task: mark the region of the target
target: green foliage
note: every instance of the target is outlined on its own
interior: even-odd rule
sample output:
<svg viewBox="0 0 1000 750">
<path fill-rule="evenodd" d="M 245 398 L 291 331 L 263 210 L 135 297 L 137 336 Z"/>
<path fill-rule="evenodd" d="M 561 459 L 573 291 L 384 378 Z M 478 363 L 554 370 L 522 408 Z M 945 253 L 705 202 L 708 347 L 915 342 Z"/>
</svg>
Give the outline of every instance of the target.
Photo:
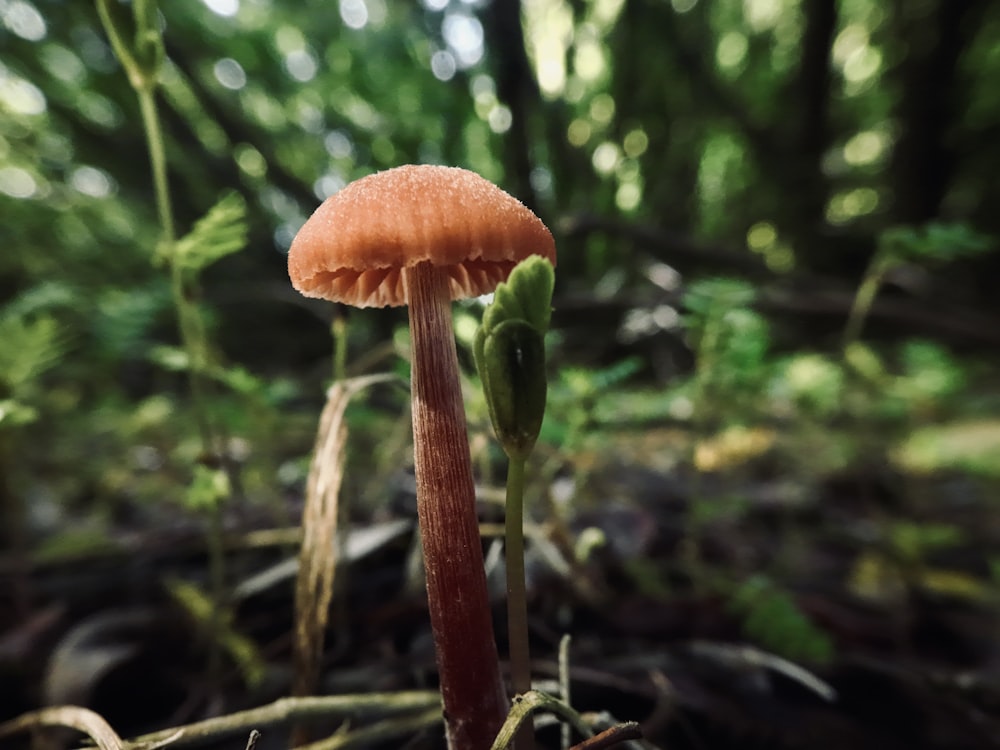
<svg viewBox="0 0 1000 750">
<path fill-rule="evenodd" d="M 921 427 L 914 430 L 893 450 L 895 462 L 908 471 L 927 473 L 947 471 L 958 471 L 995 479 L 1000 477 L 1000 419 L 981 418 Z"/>
<path fill-rule="evenodd" d="M 860 336 L 863 324 L 870 311 L 880 287 L 888 274 L 895 269 L 907 263 L 928 266 L 944 264 L 960 258 L 981 255 L 992 250 L 996 245 L 995 240 L 963 224 L 948 224 L 930 223 L 922 227 L 906 226 L 890 228 L 880 233 L 877 243 L 877 249 L 857 290 L 843 337 L 844 349 L 848 349 Z"/>
<path fill-rule="evenodd" d="M 642 369 L 643 361 L 637 357 L 629 357 L 605 367 L 592 368 L 576 367 L 564 367 L 559 370 L 549 389 L 549 409 L 541 433 L 545 440 L 553 444 L 570 446 L 590 428 L 599 429 L 601 420 L 612 421 L 621 418 L 622 413 L 607 407 L 606 399 L 614 399 L 627 382 Z"/>
<path fill-rule="evenodd" d="M 685 314 L 684 323 L 688 339 L 696 357 L 695 373 L 688 386 L 692 391 L 695 415 L 698 420 L 718 420 L 724 411 L 734 414 L 756 397 L 764 385 L 770 337 L 767 321 L 750 307 L 755 297 L 755 289 L 747 282 L 731 279 L 708 279 L 692 283 L 684 296 Z"/>
<path fill-rule="evenodd" d="M 803 661 L 820 664 L 826 663 L 833 657 L 833 645 L 828 635 L 811 622 L 798 606 L 790 594 L 761 574 L 747 580 L 734 592 L 730 600 L 730 609 L 741 618 L 745 635 L 764 648 L 794 661 Z"/>
<path fill-rule="evenodd" d="M 57 365 L 66 351 L 68 343 L 64 331 L 53 317 L 38 317 L 32 320 L 20 316 L 4 315 L 0 317 L 0 341 L 4 341 L 0 353 L 0 381 L 6 393 L 15 394 L 31 386 L 35 380 L 48 370 Z"/>
<path fill-rule="evenodd" d="M 892 549 L 900 561 L 915 564 L 922 564 L 929 555 L 935 552 L 954 548 L 964 542 L 965 536 L 962 530 L 953 524 L 947 523 L 923 522 L 901 520 L 893 523 L 889 530 L 889 541 Z"/>
<path fill-rule="evenodd" d="M 241 676 L 249 687 L 258 686 L 265 677 L 266 664 L 256 644 L 249 638 L 236 631 L 232 623 L 232 613 L 228 611 L 220 612 L 220 604 L 211 600 L 201 589 L 192 583 L 175 579 L 166 581 L 167 589 L 174 601 L 185 611 L 199 631 L 222 651 L 228 654 L 239 670 Z"/>
<path fill-rule="evenodd" d="M 239 193 L 230 192 L 219 200 L 194 226 L 190 233 L 176 242 L 172 247 L 161 248 L 160 257 L 172 252 L 174 261 L 182 268 L 185 274 L 195 276 L 212 264 L 227 256 L 240 251 L 246 246 L 247 236 L 246 209 L 245 201 Z"/>
<path fill-rule="evenodd" d="M 777 365 L 772 387 L 774 394 L 787 397 L 792 403 L 796 411 L 803 416 L 812 416 L 822 419 L 834 418 L 843 408 L 843 401 L 846 384 L 842 363 L 826 355 L 809 352 L 803 352 L 791 356 L 781 361 Z"/>
<path fill-rule="evenodd" d="M 930 223 L 921 227 L 905 226 L 888 229 L 879 236 L 878 247 L 879 264 L 882 270 L 901 262 L 909 261 L 921 263 L 946 263 L 960 258 L 981 255 L 995 248 L 995 240 L 964 224 Z"/>
<path fill-rule="evenodd" d="M 69 347 L 70 340 L 63 326 L 50 316 L 18 314 L 15 308 L 0 312 L 0 407 L 0 428 L 21 426 L 34 421 L 39 416 L 35 405 L 41 389 L 39 379 L 43 374 L 59 365 Z"/>
<path fill-rule="evenodd" d="M 194 510 L 214 510 L 231 495 L 232 490 L 227 473 L 219 469 L 215 469 L 199 464 L 194 467 L 194 474 L 185 498 L 186 506 Z"/>
<path fill-rule="evenodd" d="M 149 90 L 155 87 L 165 53 L 159 26 L 157 3 L 153 0 L 135 0 L 132 4 L 132 18 L 130 22 L 123 7 L 113 0 L 97 0 L 97 6 L 103 24 L 112 44 L 116 56 L 124 66 L 134 87 L 138 90 Z"/>
</svg>

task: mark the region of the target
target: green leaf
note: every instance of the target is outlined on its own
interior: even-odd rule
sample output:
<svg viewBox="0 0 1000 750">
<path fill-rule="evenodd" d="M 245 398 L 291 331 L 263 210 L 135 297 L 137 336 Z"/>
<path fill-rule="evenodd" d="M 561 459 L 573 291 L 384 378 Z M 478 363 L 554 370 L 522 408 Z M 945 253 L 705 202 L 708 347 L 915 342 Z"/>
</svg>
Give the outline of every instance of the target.
<svg viewBox="0 0 1000 750">
<path fill-rule="evenodd" d="M 4 428 L 17 427 L 32 423 L 38 418 L 38 414 L 37 410 L 14 399 L 5 399 L 0 401 L 0 428 Z"/>
<path fill-rule="evenodd" d="M 551 263 L 540 256 L 531 256 L 516 266 L 505 283 L 500 284 L 494 294 L 494 301 L 484 314 L 483 325 L 488 331 L 505 320 L 522 319 L 544 334 L 548 329 L 551 316 L 551 299 L 554 286 L 554 270 Z"/>
<path fill-rule="evenodd" d="M 198 628 L 220 645 L 236 665 L 247 684 L 251 686 L 259 685 L 265 676 L 266 666 L 260 651 L 253 640 L 236 631 L 232 624 L 232 612 L 227 609 L 220 612 L 220 605 L 194 584 L 176 579 L 166 581 L 167 590 L 176 603 L 182 607 Z"/>
<path fill-rule="evenodd" d="M 57 365 L 68 348 L 67 337 L 63 329 L 55 319 L 45 316 L 31 320 L 21 316 L 8 315 L 0 317 L 0 362 L 0 387 L 12 394 L 29 385 L 47 370 Z"/>
<path fill-rule="evenodd" d="M 213 469 L 200 464 L 195 466 L 192 482 L 187 491 L 186 500 L 187 506 L 193 509 L 210 509 L 216 507 L 231 494 L 230 482 L 226 473 L 220 469 Z"/>
<path fill-rule="evenodd" d="M 794 661 L 800 660 L 827 663 L 833 655 L 833 645 L 828 635 L 809 620 L 789 593 L 779 588 L 766 577 L 757 575 L 744 582 L 733 594 L 729 603 L 730 610 L 741 617 L 746 635 L 766 649 Z"/>
<path fill-rule="evenodd" d="M 186 272 L 197 273 L 217 261 L 244 248 L 247 240 L 246 209 L 245 202 L 240 194 L 233 192 L 223 197 L 206 215 L 195 224 L 191 232 L 177 242 L 173 248 L 174 260 Z"/>
</svg>

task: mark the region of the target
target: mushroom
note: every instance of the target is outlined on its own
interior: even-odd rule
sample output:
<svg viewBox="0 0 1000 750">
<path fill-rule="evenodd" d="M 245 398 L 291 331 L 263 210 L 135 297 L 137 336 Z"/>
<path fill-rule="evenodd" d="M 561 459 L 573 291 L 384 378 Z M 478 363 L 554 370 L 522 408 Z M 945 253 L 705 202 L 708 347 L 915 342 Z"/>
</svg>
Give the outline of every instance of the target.
<svg viewBox="0 0 1000 750">
<path fill-rule="evenodd" d="M 480 176 L 460 168 L 409 165 L 377 173 L 354 182 L 324 202 L 296 235 L 287 258 L 292 285 L 305 296 L 320 297 L 360 307 L 409 306 L 412 361 L 412 411 L 419 524 L 425 565 L 429 610 L 435 645 L 449 746 L 457 750 L 487 750 L 507 713 L 507 701 L 500 676 L 475 505 L 474 487 L 450 306 L 452 300 L 491 293 L 520 260 L 537 253 L 555 263 L 555 247 L 551 233 L 527 207 Z"/>
</svg>

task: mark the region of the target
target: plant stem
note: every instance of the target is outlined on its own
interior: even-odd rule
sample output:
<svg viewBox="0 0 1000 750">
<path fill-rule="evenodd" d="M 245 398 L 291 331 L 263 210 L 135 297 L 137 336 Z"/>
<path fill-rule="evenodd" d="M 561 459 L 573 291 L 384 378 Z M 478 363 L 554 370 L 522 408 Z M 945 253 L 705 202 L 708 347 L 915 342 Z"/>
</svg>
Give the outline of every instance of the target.
<svg viewBox="0 0 1000 750">
<path fill-rule="evenodd" d="M 842 349 L 846 351 L 848 347 L 859 339 L 866 319 L 871 309 L 885 274 L 886 263 L 878 252 L 873 258 L 855 295 L 842 338 Z"/>
<path fill-rule="evenodd" d="M 144 79 L 136 88 L 148 148 L 156 202 L 161 231 L 161 241 L 169 264 L 172 296 L 178 321 L 178 329 L 182 346 L 188 357 L 188 372 L 194 416 L 202 446 L 203 461 L 224 461 L 223 448 L 209 418 L 204 372 L 207 356 L 206 337 L 195 302 L 196 293 L 186 282 L 184 271 L 176 252 L 176 232 L 169 189 L 164 140 L 155 96 L 156 80 Z M 221 502 L 216 502 L 210 510 L 208 538 L 209 573 L 212 598 L 216 603 L 212 620 L 213 637 L 209 650 L 207 668 L 210 679 L 214 681 L 221 671 L 221 649 L 215 637 L 221 630 L 226 579 Z"/>
<path fill-rule="evenodd" d="M 512 690 L 516 694 L 524 694 L 531 690 L 531 674 L 524 557 L 523 503 L 526 457 L 511 457 L 509 461 L 506 493 L 505 532 L 506 554 L 506 579 L 508 614 L 508 634 Z M 526 722 L 518 732 L 516 746 L 518 750 L 530 750 L 534 746 L 532 722 Z"/>
<path fill-rule="evenodd" d="M 507 705 L 499 669 L 475 500 L 475 495 L 450 304 L 449 281 L 446 275 L 426 262 L 404 269 L 403 281 L 409 291 L 414 449 L 419 524 L 425 564 L 429 612 L 434 637 L 449 746 L 454 750 L 487 750 L 504 720 Z"/>
</svg>

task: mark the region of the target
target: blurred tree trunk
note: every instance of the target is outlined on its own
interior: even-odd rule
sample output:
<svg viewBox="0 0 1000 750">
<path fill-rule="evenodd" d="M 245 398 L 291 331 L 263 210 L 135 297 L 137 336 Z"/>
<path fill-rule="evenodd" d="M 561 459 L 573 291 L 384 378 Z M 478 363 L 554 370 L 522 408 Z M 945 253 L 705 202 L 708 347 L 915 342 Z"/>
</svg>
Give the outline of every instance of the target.
<svg viewBox="0 0 1000 750">
<path fill-rule="evenodd" d="M 537 210 L 537 201 L 531 178 L 534 161 L 532 151 L 532 118 L 541 114 L 542 108 L 539 93 L 527 55 L 521 16 L 520 0 L 493 0 L 486 12 L 485 25 L 489 39 L 488 44 L 499 101 L 510 109 L 512 117 L 511 126 L 503 138 L 503 159 L 508 189 L 530 208 Z"/>
<path fill-rule="evenodd" d="M 802 10 L 806 14 L 798 75 L 791 83 L 786 101 L 799 103 L 793 126 L 798 133 L 790 133 L 789 143 L 794 152 L 788 155 L 789 170 L 785 187 L 789 206 L 788 217 L 797 227 L 797 234 L 809 236 L 817 233 L 825 222 L 825 212 L 828 195 L 827 181 L 822 171 L 822 161 L 830 142 L 829 114 L 831 91 L 830 57 L 837 21 L 836 0 L 814 0 L 803 5 Z"/>
<path fill-rule="evenodd" d="M 987 0 L 940 0 L 924 13 L 927 4 L 896 0 L 893 17 L 896 37 L 905 41 L 899 66 L 891 73 L 899 92 L 899 105 L 895 113 L 902 129 L 894 151 L 891 173 L 893 196 L 892 216 L 898 221 L 906 223 L 923 223 L 938 216 L 956 170 L 957 150 L 953 137 L 956 116 L 961 113 L 963 93 L 959 67 L 962 57 L 978 27 L 976 22 L 988 5 Z"/>
</svg>

